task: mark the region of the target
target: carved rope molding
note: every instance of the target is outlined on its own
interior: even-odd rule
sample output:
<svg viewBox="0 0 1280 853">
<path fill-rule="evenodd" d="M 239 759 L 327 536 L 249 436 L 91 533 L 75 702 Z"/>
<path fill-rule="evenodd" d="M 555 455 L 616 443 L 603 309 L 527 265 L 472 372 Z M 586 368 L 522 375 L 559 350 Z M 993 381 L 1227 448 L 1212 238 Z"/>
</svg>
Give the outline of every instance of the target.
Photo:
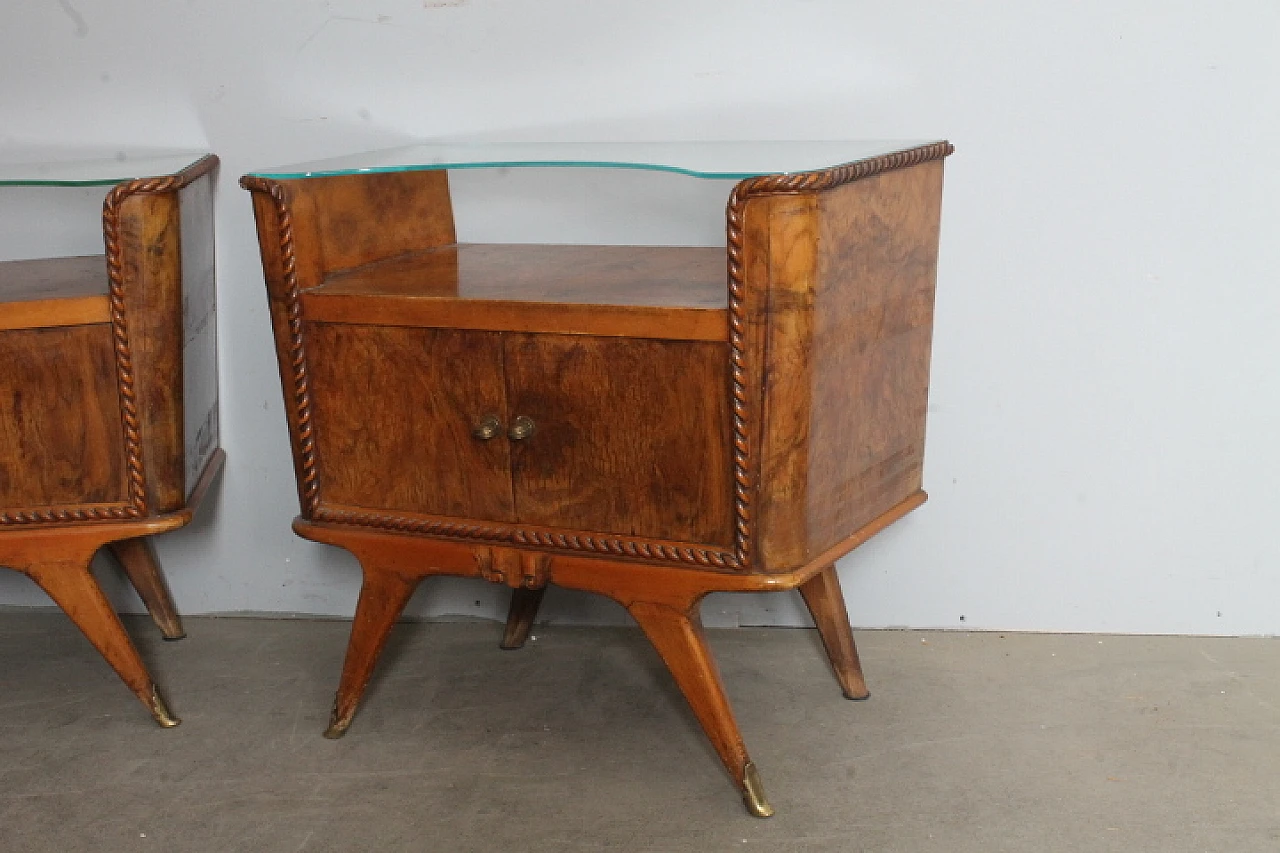
<svg viewBox="0 0 1280 853">
<path fill-rule="evenodd" d="M 294 437 L 299 479 L 301 509 L 304 517 L 315 518 L 320 499 L 318 468 L 316 458 L 308 366 L 306 355 L 292 216 L 283 184 L 254 176 L 244 176 L 240 182 L 244 189 L 266 193 L 272 200 L 277 219 L 281 266 L 284 284 L 284 298 L 290 335 L 289 349 L 293 386 L 293 399 L 296 422 Z"/>
<path fill-rule="evenodd" d="M 292 404 L 296 422 L 294 434 L 303 516 L 315 521 L 371 528 L 388 531 L 479 541 L 561 549 L 587 553 L 660 560 L 719 568 L 739 568 L 733 553 L 698 546 L 656 542 L 596 534 L 542 530 L 462 520 L 424 518 L 326 507 L 321 500 L 302 312 L 296 265 L 293 223 L 286 191 L 280 182 L 247 175 L 240 180 L 242 188 L 267 194 L 272 200 L 276 216 L 284 289 L 283 297 L 290 331 L 289 354 L 293 385 Z"/>
<path fill-rule="evenodd" d="M 696 545 L 650 541 L 602 535 L 527 528 L 500 524 L 495 525 L 477 521 L 419 516 L 393 515 L 326 506 L 322 503 L 313 512 L 311 520 L 373 528 L 386 531 L 481 541 L 488 543 L 549 548 L 613 556 L 677 562 L 710 567 L 732 569 L 737 567 L 732 554 Z"/>
<path fill-rule="evenodd" d="M 826 190 L 872 176 L 944 158 L 954 152 L 954 146 L 944 141 L 815 172 L 760 176 L 743 180 L 734 187 L 726 207 L 727 250 L 731 362 L 730 372 L 733 443 L 735 526 L 734 562 L 744 570 L 751 567 L 754 556 L 754 527 L 753 508 L 756 492 L 758 464 L 752 453 L 757 415 L 754 409 L 760 405 L 757 383 L 752 381 L 763 363 L 763 353 L 747 341 L 747 293 L 743 262 L 745 208 L 750 199 L 773 195 L 788 195 Z"/>
<path fill-rule="evenodd" d="M 88 504 L 57 508 L 36 508 L 0 511 L 0 525 L 109 521 L 139 518 L 147 514 L 146 484 L 134 381 L 133 360 L 128 330 L 123 272 L 123 250 L 120 240 L 120 211 L 125 200 L 134 195 L 163 193 L 180 190 L 213 169 L 219 162 L 215 155 L 206 155 L 183 171 L 167 176 L 137 179 L 115 185 L 103 202 L 103 231 L 109 287 L 108 293 L 124 443 L 129 498 L 126 503 Z"/>
<path fill-rule="evenodd" d="M 742 571 L 749 569 L 752 561 L 754 481 L 752 453 L 753 409 L 747 386 L 753 355 L 746 341 L 746 292 L 742 261 L 744 206 L 754 197 L 825 190 L 866 177 L 948 156 L 954 149 L 949 143 L 941 142 L 817 172 L 762 176 L 741 181 L 733 190 L 727 206 L 728 271 L 731 359 L 731 403 L 733 412 L 735 503 L 735 543 L 733 553 L 700 546 L 647 541 L 606 535 L 534 529 L 457 520 L 423 518 L 325 507 L 321 504 L 306 355 L 291 214 L 282 183 L 248 175 L 239 182 L 246 190 L 264 192 L 272 199 L 277 217 L 280 252 L 285 286 L 284 296 L 290 331 L 290 354 L 296 424 L 295 434 L 304 518 L 395 532 L 558 549 L 604 555 L 664 561 Z"/>
</svg>

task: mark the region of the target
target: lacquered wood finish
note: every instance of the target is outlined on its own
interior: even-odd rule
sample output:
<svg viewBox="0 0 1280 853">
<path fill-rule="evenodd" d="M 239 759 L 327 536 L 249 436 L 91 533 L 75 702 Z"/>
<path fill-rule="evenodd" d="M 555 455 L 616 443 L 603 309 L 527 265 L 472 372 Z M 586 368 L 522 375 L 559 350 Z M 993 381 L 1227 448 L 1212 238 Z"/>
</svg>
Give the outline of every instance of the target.
<svg viewBox="0 0 1280 853">
<path fill-rule="evenodd" d="M 771 293 L 768 315 L 760 320 L 764 356 L 762 458 L 758 504 L 760 567 L 775 572 L 805 561 L 921 487 L 942 175 L 940 160 L 859 180 L 819 194 L 763 198 L 754 212 L 763 231 L 760 266 L 751 272 Z"/>
<path fill-rule="evenodd" d="M 486 416 L 494 415 L 506 424 L 507 412 L 502 374 L 503 352 L 501 336 L 493 333 L 387 326 L 316 324 L 308 328 L 314 345 L 312 362 L 317 453 L 324 466 L 325 499 L 343 505 L 511 522 L 515 520 L 510 479 L 510 443 L 504 439 L 478 440 L 471 433 Z M 353 397 L 379 401 L 377 405 L 352 406 Z"/>
<path fill-rule="evenodd" d="M 841 556 L 924 501 L 920 481 L 942 160 L 952 149 L 941 142 L 815 173 L 760 176 L 739 183 L 727 204 L 727 263 L 714 296 L 707 249 L 456 245 L 444 179 L 406 171 L 357 189 L 361 177 L 282 180 L 244 178 L 254 200 L 301 498 L 300 535 L 346 548 L 362 562 L 365 581 L 329 735 L 349 727 L 379 651 L 418 578 L 437 573 L 476 577 L 515 588 L 503 647 L 524 642 L 543 587 L 552 583 L 609 596 L 631 612 L 661 654 L 754 815 L 770 813 L 705 642 L 696 609 L 709 591 L 803 591 L 841 688 L 853 699 L 867 694 L 833 563 Z M 353 224 L 359 248 L 333 260 L 328 232 L 353 217 L 386 224 L 387 236 Z M 492 407 L 496 427 L 469 445 L 462 430 L 478 426 L 476 399 Z M 404 193 L 406 215 L 390 216 L 372 200 Z M 506 482 L 511 504 L 494 500 Z"/>
<path fill-rule="evenodd" d="M 109 190 L 102 206 L 105 256 L 40 260 L 0 265 L 0 362 L 9 366 L 0 373 L 0 565 L 28 574 L 62 606 L 163 725 L 174 725 L 136 654 L 88 569 L 94 551 L 110 543 L 159 626 L 170 639 L 182 636 L 181 623 L 147 537 L 186 524 L 224 461 L 213 430 L 205 440 L 191 468 L 185 443 L 184 281 L 200 275 L 204 288 L 212 288 L 212 172 L 218 160 L 210 155 L 177 174 L 129 181 Z M 214 407 L 202 420 L 216 424 L 216 379 L 205 386 Z M 205 341 L 213 336 L 206 323 Z"/>
<path fill-rule="evenodd" d="M 524 524 L 728 546 L 733 514 L 725 465 L 692 466 L 692 460 L 725 460 L 728 455 L 727 415 L 722 391 L 727 362 L 722 344 L 523 334 L 506 336 L 505 368 L 509 417 L 527 416 L 537 425 L 535 435 L 511 443 L 511 471 L 517 519 Z"/>
<path fill-rule="evenodd" d="M 166 640 L 178 640 L 186 636 L 165 577 L 161 569 L 152 542 L 149 538 L 140 537 L 111 543 L 109 548 L 142 600 L 152 618 Z"/>
<path fill-rule="evenodd" d="M 402 255 L 328 276 L 321 285 L 303 294 L 303 309 L 312 321 L 367 323 L 505 331 L 645 337 L 681 340 L 726 340 L 727 332 L 722 251 L 715 249 L 619 246 L 542 246 L 486 244 L 456 244 Z"/>
<path fill-rule="evenodd" d="M 0 331 L 89 324 L 110 322 L 110 314 L 105 275 L 105 257 L 101 255 L 0 262 Z"/>
<path fill-rule="evenodd" d="M 508 614 L 500 647 L 505 650 L 515 650 L 523 647 L 529 636 L 547 587 L 543 586 L 535 589 L 519 588 L 513 589 Z"/>
<path fill-rule="evenodd" d="M 855 700 L 867 699 L 869 695 L 864 679 L 835 565 L 831 564 L 820 570 L 798 587 L 818 631 L 836 677 L 846 697 Z"/>
<path fill-rule="evenodd" d="M 120 521 L 56 525 L 36 524 L 0 530 L 0 566 L 29 576 L 61 607 L 163 728 L 176 726 L 180 720 L 171 714 L 122 624 L 91 572 L 92 557 L 106 544 L 121 548 L 127 576 L 142 580 L 136 587 L 149 608 L 157 604 L 155 620 L 172 639 L 182 634 L 162 575 L 153 560 L 149 566 L 139 565 L 136 543 L 148 537 L 177 529 L 188 524 L 222 468 L 226 457 L 220 449 L 213 454 L 187 505 L 177 512 L 145 518 Z"/>
<path fill-rule="evenodd" d="M 123 440 L 109 324 L 0 331 L 0 398 L 5 404 L 0 416 L 0 511 L 96 504 L 123 504 L 129 496 L 124 470 Z"/>
</svg>

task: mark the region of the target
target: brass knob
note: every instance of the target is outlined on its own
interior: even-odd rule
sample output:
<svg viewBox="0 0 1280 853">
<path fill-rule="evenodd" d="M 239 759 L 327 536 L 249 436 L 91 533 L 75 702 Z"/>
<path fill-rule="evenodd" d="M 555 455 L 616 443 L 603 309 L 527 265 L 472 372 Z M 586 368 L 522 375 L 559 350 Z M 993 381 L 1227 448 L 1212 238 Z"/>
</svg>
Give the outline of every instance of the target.
<svg viewBox="0 0 1280 853">
<path fill-rule="evenodd" d="M 519 415 L 514 419 L 508 432 L 508 437 L 514 441 L 519 441 L 527 439 L 533 435 L 536 429 L 536 424 L 530 417 L 523 415 Z"/>
<path fill-rule="evenodd" d="M 502 430 L 502 426 L 498 416 L 491 414 L 483 418 L 472 430 L 473 437 L 482 441 L 487 441 L 499 435 Z"/>
</svg>

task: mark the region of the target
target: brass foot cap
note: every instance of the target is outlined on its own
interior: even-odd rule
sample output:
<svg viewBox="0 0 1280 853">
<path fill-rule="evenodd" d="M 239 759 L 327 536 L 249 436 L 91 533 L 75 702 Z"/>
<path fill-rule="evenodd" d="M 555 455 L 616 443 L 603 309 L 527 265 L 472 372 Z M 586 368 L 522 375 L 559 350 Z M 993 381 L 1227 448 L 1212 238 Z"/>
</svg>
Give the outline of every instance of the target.
<svg viewBox="0 0 1280 853">
<path fill-rule="evenodd" d="M 758 772 L 753 762 L 748 762 L 745 767 L 742 783 L 743 796 L 744 802 L 750 814 L 756 817 L 765 818 L 773 816 L 774 810 L 766 799 Z"/>
<path fill-rule="evenodd" d="M 163 728 L 172 728 L 177 726 L 181 723 L 180 719 L 173 715 L 158 692 L 157 688 L 153 688 L 149 704 L 150 710 L 156 722 Z"/>
<path fill-rule="evenodd" d="M 342 738 L 347 731 L 351 723 L 350 719 L 343 720 L 336 718 L 332 718 L 329 726 L 325 731 L 323 736 L 327 739 L 334 740 Z"/>
</svg>

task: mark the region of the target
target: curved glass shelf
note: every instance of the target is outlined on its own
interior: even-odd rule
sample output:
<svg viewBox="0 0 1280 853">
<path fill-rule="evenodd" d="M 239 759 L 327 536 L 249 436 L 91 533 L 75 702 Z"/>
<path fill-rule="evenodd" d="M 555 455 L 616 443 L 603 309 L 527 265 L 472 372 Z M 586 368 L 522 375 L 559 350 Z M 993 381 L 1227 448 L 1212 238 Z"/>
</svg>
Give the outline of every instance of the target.
<svg viewBox="0 0 1280 853">
<path fill-rule="evenodd" d="M 834 167 L 929 144 L 936 140 L 863 140 L 859 141 L 762 142 L 579 143 L 426 144 L 362 153 L 251 172 L 252 176 L 279 180 L 402 171 L 545 167 L 638 169 L 674 173 L 708 179 L 743 179 L 762 175 L 807 172 Z"/>
<path fill-rule="evenodd" d="M 0 148 L 0 186 L 106 186 L 136 179 L 172 175 L 185 169 L 205 156 L 205 152 L 187 151 L 135 149 L 69 149 L 42 147 L 38 148 Z"/>
</svg>

